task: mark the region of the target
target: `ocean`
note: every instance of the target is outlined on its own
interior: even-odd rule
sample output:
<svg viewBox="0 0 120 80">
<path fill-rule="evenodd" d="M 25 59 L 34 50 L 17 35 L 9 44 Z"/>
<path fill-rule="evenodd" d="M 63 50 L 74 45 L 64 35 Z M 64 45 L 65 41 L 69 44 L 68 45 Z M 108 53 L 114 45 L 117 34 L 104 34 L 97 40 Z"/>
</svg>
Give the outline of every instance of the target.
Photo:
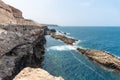
<svg viewBox="0 0 120 80">
<path fill-rule="evenodd" d="M 49 27 L 55 29 L 58 31 L 66 32 L 67 33 L 66 36 L 72 37 L 78 40 L 79 41 L 72 46 L 64 44 L 62 41 L 56 40 L 50 37 L 51 36 L 46 36 L 47 42 L 45 46 L 46 48 L 45 58 L 41 66 L 51 74 L 55 76 L 61 76 L 66 80 L 120 80 L 120 74 L 111 70 L 105 68 L 93 62 L 87 58 L 87 57 L 76 51 L 76 48 L 79 47 L 89 49 L 103 50 L 108 52 L 118 57 L 120 57 L 120 36 L 119 38 L 120 32 L 120 27 L 78 27 L 73 26 L 69 27 Z"/>
</svg>

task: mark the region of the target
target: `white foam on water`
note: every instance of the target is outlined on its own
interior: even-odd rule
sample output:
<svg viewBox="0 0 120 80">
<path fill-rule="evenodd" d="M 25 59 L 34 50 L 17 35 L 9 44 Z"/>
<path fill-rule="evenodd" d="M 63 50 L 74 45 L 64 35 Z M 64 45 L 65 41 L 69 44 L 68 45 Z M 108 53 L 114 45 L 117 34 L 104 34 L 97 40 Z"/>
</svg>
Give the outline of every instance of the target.
<svg viewBox="0 0 120 80">
<path fill-rule="evenodd" d="M 78 59 L 76 55 L 75 57 L 75 54 L 73 52 L 69 51 L 73 56 L 76 60 L 83 64 L 83 65 L 97 74 L 102 78 L 105 80 L 104 76 L 103 75 L 99 73 L 91 67 L 85 63 L 79 58 Z"/>
<path fill-rule="evenodd" d="M 56 34 L 61 35 L 65 35 L 63 36 L 67 35 L 69 35 L 71 34 L 67 32 L 57 31 L 56 30 Z"/>
<path fill-rule="evenodd" d="M 65 36 L 69 38 L 75 39 L 76 38 L 66 35 Z"/>
<path fill-rule="evenodd" d="M 70 35 L 70 33 L 65 33 L 68 35 Z"/>
<path fill-rule="evenodd" d="M 52 50 L 65 51 L 72 50 L 76 50 L 77 46 L 67 45 L 63 45 L 59 46 L 52 46 L 47 49 L 48 50 Z"/>
<path fill-rule="evenodd" d="M 64 32 L 60 31 L 56 31 L 56 34 L 59 35 L 65 35 Z"/>
<path fill-rule="evenodd" d="M 79 40 L 74 43 L 73 44 L 73 45 L 77 45 L 76 46 L 83 41 Z"/>
</svg>

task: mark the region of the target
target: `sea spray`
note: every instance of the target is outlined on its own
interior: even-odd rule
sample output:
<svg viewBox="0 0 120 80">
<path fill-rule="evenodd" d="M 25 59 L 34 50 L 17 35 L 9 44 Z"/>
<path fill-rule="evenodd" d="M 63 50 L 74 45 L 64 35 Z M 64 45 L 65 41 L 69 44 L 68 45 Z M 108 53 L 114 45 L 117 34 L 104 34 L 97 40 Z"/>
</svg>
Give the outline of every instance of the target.
<svg viewBox="0 0 120 80">
<path fill-rule="evenodd" d="M 52 46 L 47 49 L 48 51 L 51 50 L 64 51 L 72 50 L 76 50 L 77 46 L 67 45 L 61 45 L 57 46 Z"/>
</svg>

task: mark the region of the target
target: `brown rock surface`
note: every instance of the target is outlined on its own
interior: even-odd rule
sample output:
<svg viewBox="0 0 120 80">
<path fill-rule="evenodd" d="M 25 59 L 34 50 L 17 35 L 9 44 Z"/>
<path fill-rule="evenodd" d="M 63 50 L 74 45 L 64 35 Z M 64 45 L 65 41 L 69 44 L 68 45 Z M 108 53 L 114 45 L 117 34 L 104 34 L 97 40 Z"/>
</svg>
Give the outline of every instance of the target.
<svg viewBox="0 0 120 80">
<path fill-rule="evenodd" d="M 13 16 L 16 18 L 23 18 L 22 13 L 21 11 L 9 5 L 8 5 L 11 9 L 13 13 Z"/>
<path fill-rule="evenodd" d="M 60 77 L 55 77 L 51 75 L 46 71 L 42 69 L 38 68 L 32 68 L 28 67 L 24 69 L 12 80 L 64 80 Z"/>
<path fill-rule="evenodd" d="M 116 71 L 120 72 L 120 59 L 112 55 L 111 54 L 104 51 L 96 50 L 89 49 L 85 50 L 86 49 L 77 48 L 77 50 L 86 56 L 90 59 L 106 67 L 107 68 L 112 69 Z"/>
<path fill-rule="evenodd" d="M 7 4 L 6 4 L 1 0 L 0 1 L 0 24 L 4 25 L 13 24 L 26 25 L 34 25 L 41 26 L 42 24 L 37 23 L 31 20 L 25 19 L 24 18 L 22 15 L 22 12 L 19 10 Z"/>
<path fill-rule="evenodd" d="M 78 40 L 70 38 L 63 35 L 53 34 L 50 36 L 56 39 L 58 39 L 62 41 L 67 44 L 72 45 L 74 44 L 72 43 L 74 43 Z"/>
<path fill-rule="evenodd" d="M 11 23 L 11 20 L 13 24 L 17 22 L 16 21 L 12 13 L 12 11 L 10 7 L 6 4 L 0 0 L 0 24 L 5 24 L 3 25 Z"/>
</svg>

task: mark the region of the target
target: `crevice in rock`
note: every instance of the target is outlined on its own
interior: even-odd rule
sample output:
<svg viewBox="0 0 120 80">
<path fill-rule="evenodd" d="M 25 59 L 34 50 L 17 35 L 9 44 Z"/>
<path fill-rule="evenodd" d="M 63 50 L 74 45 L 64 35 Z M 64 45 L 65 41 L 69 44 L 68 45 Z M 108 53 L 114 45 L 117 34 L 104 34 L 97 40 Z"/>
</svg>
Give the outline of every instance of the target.
<svg viewBox="0 0 120 80">
<path fill-rule="evenodd" d="M 6 46 L 3 47 L 4 50 L 2 51 L 7 52 L 3 54 L 2 56 L 0 56 L 0 80 L 13 80 L 13 79 L 22 69 L 26 67 L 39 68 L 41 66 L 41 62 L 44 60 L 44 53 L 45 53 L 45 49 L 44 46 L 46 43 L 45 35 L 44 32 L 41 30 L 42 28 L 35 27 L 34 28 L 32 26 L 25 26 L 23 27 L 23 26 L 17 26 L 15 27 L 15 26 L 12 27 L 11 25 L 11 28 L 8 26 L 8 27 L 6 27 L 6 30 L 7 32 L 12 32 L 13 34 L 10 34 L 14 36 L 13 38 L 14 39 L 14 37 L 18 37 L 18 39 L 13 40 L 13 42 L 12 41 L 9 41 L 7 39 L 10 39 L 11 40 L 12 38 L 9 37 L 9 34 L 4 34 L 6 36 L 7 35 L 7 37 L 4 38 L 4 37 L 2 37 L 4 39 L 4 43 L 6 41 L 6 42 L 11 42 L 9 43 L 8 48 L 10 47 L 10 49 L 5 49 L 6 48 Z M 19 43 L 14 43 L 14 41 L 18 41 Z M 20 36 L 15 36 L 13 34 L 19 35 L 20 34 Z M 5 51 L 5 50 L 8 50 L 8 51 Z M 24 28 L 26 28 L 25 30 Z M 12 45 L 11 47 L 10 45 Z M 17 31 L 16 30 L 17 29 Z M 18 33 L 20 33 L 18 34 Z M 13 44 L 15 44 L 13 45 Z M 14 47 L 15 46 L 15 47 Z M 2 48 L 1 49 L 2 49 Z"/>
</svg>

